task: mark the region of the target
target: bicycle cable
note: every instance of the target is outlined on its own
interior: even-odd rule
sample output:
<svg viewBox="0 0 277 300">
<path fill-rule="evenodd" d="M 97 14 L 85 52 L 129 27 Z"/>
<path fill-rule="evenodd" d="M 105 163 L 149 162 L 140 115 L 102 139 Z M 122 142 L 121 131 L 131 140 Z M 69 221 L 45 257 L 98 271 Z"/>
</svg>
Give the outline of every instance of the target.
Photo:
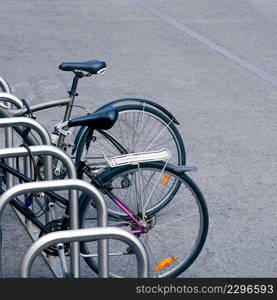
<svg viewBox="0 0 277 300">
<path fill-rule="evenodd" d="M 19 147 L 24 147 L 28 152 L 32 162 L 34 171 L 34 177 L 33 181 L 37 181 L 38 176 L 39 178 L 39 173 L 36 161 L 35 162 L 35 158 L 30 148 L 27 144 L 23 143 L 24 144 L 19 145 Z"/>
<path fill-rule="evenodd" d="M 40 208 L 38 212 L 35 213 L 36 217 L 39 217 L 45 213 L 45 210 L 40 202 L 39 202 L 34 194 L 35 193 L 29 193 L 29 194 L 25 196 L 25 204 L 26 206 L 30 206 L 33 202 L 33 200 L 36 202 L 39 207 Z M 34 171 L 34 176 L 33 180 L 35 183 L 39 177 L 39 172 L 35 158 L 30 148 L 27 144 L 24 143 L 19 146 L 19 147 L 23 147 L 28 151 L 29 155 L 30 156 Z M 19 160 L 18 156 L 16 161 L 17 167 L 18 170 L 19 168 Z M 22 180 L 19 180 L 20 183 L 22 183 Z M 42 211 L 42 212 L 40 215 L 39 213 Z"/>
</svg>

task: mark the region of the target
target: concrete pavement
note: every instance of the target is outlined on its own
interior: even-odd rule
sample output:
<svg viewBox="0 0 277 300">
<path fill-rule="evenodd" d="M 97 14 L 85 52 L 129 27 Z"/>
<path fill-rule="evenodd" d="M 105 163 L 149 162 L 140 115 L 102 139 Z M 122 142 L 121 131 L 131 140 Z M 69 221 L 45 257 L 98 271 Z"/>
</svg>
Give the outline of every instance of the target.
<svg viewBox="0 0 277 300">
<path fill-rule="evenodd" d="M 82 80 L 78 89 L 80 95 L 78 104 L 94 109 L 110 100 L 128 96 L 149 98 L 163 105 L 171 111 L 181 123 L 179 129 L 185 140 L 188 164 L 197 165 L 200 171 L 191 175 L 206 196 L 210 215 L 210 228 L 206 244 L 198 259 L 181 277 L 276 277 L 277 271 L 276 247 L 277 243 L 276 199 L 277 191 L 277 145 L 276 132 L 277 92 L 275 84 L 258 75 L 250 69 L 223 55 L 211 47 L 186 33 L 167 20 L 153 13 L 153 9 L 159 11 L 161 16 L 167 16 L 177 24 L 181 24 L 267 73 L 274 79 L 277 74 L 277 49 L 276 20 L 277 6 L 274 1 L 243 0 L 187 1 L 175 0 L 137 1 L 133 0 L 63 1 L 15 1 L 2 0 L 0 14 L 0 74 L 9 81 L 17 97 L 28 99 L 32 103 L 64 97 L 72 80 L 72 75 L 59 71 L 57 67 L 63 61 L 81 61 L 95 58 L 106 60 L 109 70 L 104 76 Z M 19 225 L 7 210 L 4 221 L 6 231 L 14 234 L 5 237 L 8 246 L 5 250 L 6 277 L 17 277 L 18 251 L 22 254 L 28 245 L 27 239 L 18 244 L 22 233 L 15 230 Z M 41 115 L 49 129 L 53 123 L 60 120 L 57 114 Z"/>
</svg>

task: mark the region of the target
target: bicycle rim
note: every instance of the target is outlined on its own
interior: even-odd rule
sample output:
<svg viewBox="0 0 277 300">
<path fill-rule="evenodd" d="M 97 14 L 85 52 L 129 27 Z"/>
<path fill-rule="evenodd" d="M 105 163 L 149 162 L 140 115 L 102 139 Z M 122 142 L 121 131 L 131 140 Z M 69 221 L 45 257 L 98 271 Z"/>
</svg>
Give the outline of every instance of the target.
<svg viewBox="0 0 277 300">
<path fill-rule="evenodd" d="M 149 257 L 150 267 L 150 277 L 176 277 L 189 267 L 198 256 L 204 244 L 207 235 L 208 225 L 208 213 L 204 198 L 201 192 L 189 177 L 185 175 L 180 176 L 172 171 L 170 167 L 164 169 L 164 173 L 170 176 L 170 180 L 178 180 L 180 184 L 178 192 L 174 197 L 153 214 L 146 213 L 145 217 L 141 218 L 142 222 L 146 222 L 149 228 L 148 232 L 140 234 L 138 237 L 145 247 Z M 131 253 L 127 246 L 121 242 L 111 240 L 109 243 L 110 277 L 132 277 L 136 275 L 136 262 L 135 255 Z M 144 190 L 144 201 L 150 194 L 154 197 L 166 198 L 167 192 L 162 178 L 155 188 L 154 194 L 152 189 L 156 183 L 150 184 Z M 81 219 L 83 227 L 91 227 L 96 226 L 95 220 L 95 208 L 91 205 L 87 205 L 86 209 L 83 209 Z M 136 229 L 135 225 L 131 221 L 125 218 L 109 218 L 109 226 L 119 227 L 130 232 Z M 112 191 L 119 199 L 126 199 L 129 197 L 138 197 L 134 184 L 129 191 L 116 189 Z M 92 242 L 83 244 L 82 248 L 85 253 L 96 253 L 96 244 Z M 151 166 L 141 166 L 141 171 L 146 179 L 146 174 L 158 168 L 158 164 L 151 164 Z M 86 258 L 88 263 L 95 266 L 97 265 L 97 257 L 92 258 Z M 119 174 L 112 178 L 106 179 L 108 183 L 118 180 Z M 133 205 L 132 210 L 141 216 L 141 212 Z M 132 201 L 134 205 L 137 201 Z"/>
</svg>

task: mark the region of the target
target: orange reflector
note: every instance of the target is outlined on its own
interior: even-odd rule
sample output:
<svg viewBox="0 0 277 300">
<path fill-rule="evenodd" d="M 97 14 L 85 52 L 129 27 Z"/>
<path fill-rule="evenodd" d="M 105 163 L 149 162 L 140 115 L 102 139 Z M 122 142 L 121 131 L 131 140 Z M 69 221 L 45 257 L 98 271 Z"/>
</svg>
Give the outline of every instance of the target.
<svg viewBox="0 0 277 300">
<path fill-rule="evenodd" d="M 155 270 L 159 271 L 164 269 L 170 266 L 176 261 L 177 257 L 175 256 L 170 256 L 172 257 L 168 257 L 162 260 L 159 264 L 155 266 Z"/>
<path fill-rule="evenodd" d="M 170 179 L 171 175 L 167 174 L 164 174 L 162 182 L 163 185 L 167 185 L 167 184 Z"/>
</svg>

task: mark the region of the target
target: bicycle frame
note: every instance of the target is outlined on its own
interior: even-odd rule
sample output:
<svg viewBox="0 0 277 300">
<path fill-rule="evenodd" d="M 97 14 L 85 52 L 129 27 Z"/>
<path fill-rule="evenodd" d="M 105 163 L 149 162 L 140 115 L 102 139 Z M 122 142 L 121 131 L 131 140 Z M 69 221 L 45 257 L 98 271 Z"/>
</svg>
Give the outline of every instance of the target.
<svg viewBox="0 0 277 300">
<path fill-rule="evenodd" d="M 67 122 L 70 118 L 75 98 L 78 94 L 76 92 L 78 82 L 79 78 L 83 78 L 76 72 L 69 93 L 69 98 L 54 100 L 31 106 L 30 108 L 31 112 L 35 112 L 44 110 L 50 108 L 64 106 L 66 107 L 63 118 L 63 122 Z M 136 218 L 134 214 L 124 203 L 124 202 L 117 198 L 109 191 L 104 190 L 94 178 L 91 178 L 93 184 L 102 189 L 102 191 L 108 195 L 114 203 L 130 217 L 137 225 L 139 229 L 132 232 L 133 233 L 142 233 L 145 226 Z M 0 106 L 0 117 L 15 117 L 22 116 L 28 113 L 28 108 L 18 109 L 6 109 Z M 29 132 L 25 137 L 26 141 L 31 145 L 37 145 L 39 144 L 33 135 Z M 61 148 L 66 136 L 60 133 L 58 141 L 57 147 Z M 16 127 L 15 129 L 19 134 L 24 136 L 23 130 Z M 20 177 L 19 173 L 11 168 L 10 172 L 13 172 L 14 176 Z M 123 148 L 122 152 L 126 153 Z M 9 173 L 8 169 L 6 169 Z"/>
<path fill-rule="evenodd" d="M 76 92 L 78 80 L 79 77 L 76 74 L 73 80 L 71 89 L 69 92 L 69 97 L 67 98 L 48 101 L 38 104 L 30 106 L 30 110 L 33 112 L 37 112 L 45 110 L 50 108 L 59 107 L 65 106 L 65 109 L 62 123 L 69 121 L 70 117 L 71 117 L 72 109 L 74 105 L 75 98 L 78 94 Z M 24 116 L 28 113 L 27 107 L 20 109 L 14 109 L 6 108 L 0 105 L 0 118 L 4 118 Z M 109 133 L 103 130 L 99 130 L 100 133 L 111 141 L 119 150 L 121 154 L 125 154 L 129 152 Z M 25 139 L 29 145 L 37 145 L 39 144 L 37 140 L 33 134 L 30 131 L 25 137 Z M 59 135 L 57 143 L 57 147 L 62 148 L 65 141 L 66 136 L 59 132 Z M 74 143 L 76 147 L 82 135 L 85 131 L 86 127 L 82 127 L 78 133 L 75 139 Z M 22 136 L 24 133 L 24 129 L 17 127 L 13 128 Z M 72 153 L 74 155 L 74 148 Z"/>
<path fill-rule="evenodd" d="M 140 221 L 136 218 L 134 213 L 124 204 L 124 202 L 116 197 L 102 185 L 96 178 L 91 177 L 91 182 L 94 186 L 98 188 L 108 196 L 123 212 L 125 212 L 128 217 L 136 223 L 139 229 L 130 231 L 134 234 L 138 234 L 144 232 L 144 225 L 140 223 Z M 16 201 L 14 198 L 10 203 L 18 210 L 28 219 L 34 224 L 44 233 L 50 233 L 49 229 L 39 221 L 30 209 L 22 204 L 21 201 Z M 5 162 L 0 161 L 0 168 L 1 168 L 8 173 L 16 177 L 20 180 L 26 182 L 30 182 L 34 181 L 17 170 L 9 166 Z M 56 201 L 66 206 L 65 215 L 68 215 L 69 204 L 68 200 L 59 195 L 54 192 L 46 192 L 45 194 L 51 197 L 51 199 Z M 1 195 L 4 191 L 0 186 L 0 193 Z M 68 224 L 64 223 L 63 225 L 65 228 Z"/>
<path fill-rule="evenodd" d="M 31 111 L 34 112 L 42 111 L 51 108 L 65 106 L 65 110 L 63 118 L 63 122 L 65 122 L 69 120 L 71 115 L 73 103 L 74 103 L 75 98 L 74 94 L 68 98 L 49 101 L 31 106 L 30 107 Z M 27 108 L 19 109 L 5 109 L 2 107 L 0 107 L 0 116 L 3 117 L 17 117 L 26 115 L 28 112 Z M 60 135 L 61 140 L 59 140 L 59 147 L 64 141 L 64 136 Z"/>
<path fill-rule="evenodd" d="M 76 92 L 78 81 L 80 77 L 78 74 L 75 74 L 70 91 L 68 92 L 70 96 L 68 98 L 60 99 L 49 101 L 31 106 L 30 107 L 31 111 L 34 112 L 45 110 L 51 108 L 65 106 L 65 110 L 63 118 L 63 123 L 69 120 L 71 116 L 72 109 L 75 98 L 78 94 Z M 22 109 L 7 109 L 0 106 L 0 117 L 17 117 L 27 115 L 28 111 L 27 107 Z M 36 140 L 32 134 L 28 133 L 26 136 L 26 141 L 31 145 L 36 145 L 38 144 Z M 57 146 L 61 147 L 66 137 L 60 134 Z M 15 130 L 22 136 L 22 129 L 15 127 Z"/>
<path fill-rule="evenodd" d="M 125 204 L 122 200 L 118 198 L 111 192 L 100 183 L 97 179 L 97 176 L 96 178 L 91 176 L 86 170 L 87 169 L 83 168 L 84 173 L 90 178 L 92 184 L 95 186 L 108 196 L 127 216 L 137 225 L 139 229 L 135 230 L 131 230 L 131 233 L 135 234 L 139 234 L 144 232 L 145 226 L 139 221 L 135 215 Z"/>
<path fill-rule="evenodd" d="M 18 201 L 14 199 L 10 203 L 21 213 L 39 228 L 42 232 L 47 233 L 51 232 L 35 217 L 33 212 L 29 208 Z M 5 163 L 1 161 L 0 162 L 0 168 L 1 168 L 6 172 L 17 178 L 21 181 L 26 182 L 32 182 L 34 181 L 30 178 L 19 172 L 15 169 L 9 166 Z M 54 200 L 59 202 L 64 205 L 66 205 L 66 209 L 65 214 L 68 215 L 69 211 L 69 204 L 68 200 L 59 195 L 54 192 L 46 192 L 45 194 L 49 196 Z M 0 186 L 0 194 L 4 193 L 5 191 Z"/>
</svg>

